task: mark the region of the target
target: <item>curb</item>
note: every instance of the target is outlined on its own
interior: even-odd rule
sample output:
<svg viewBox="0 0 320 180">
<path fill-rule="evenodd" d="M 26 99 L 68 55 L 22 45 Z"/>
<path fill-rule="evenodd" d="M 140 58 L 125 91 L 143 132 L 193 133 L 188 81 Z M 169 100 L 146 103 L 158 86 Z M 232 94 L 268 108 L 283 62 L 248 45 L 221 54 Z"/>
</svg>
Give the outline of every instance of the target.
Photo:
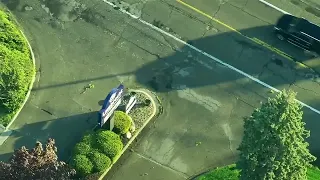
<svg viewBox="0 0 320 180">
<path fill-rule="evenodd" d="M 16 119 L 25 105 L 27 101 L 28 100 L 31 93 L 32 88 L 36 78 L 36 72 L 35 72 L 32 78 L 29 85 L 27 93 L 24 100 L 21 105 L 19 109 L 16 112 L 14 116 L 11 120 L 9 124 L 5 127 L 4 131 L 2 132 L 0 136 L 4 137 L 3 140 L 0 140 L 0 144 L 1 146 L 10 135 L 12 132 L 13 131 L 9 130 L 10 127 Z M 34 72 L 36 68 L 36 66 L 35 59 L 33 51 L 31 46 L 27 38 L 22 30 L 20 30 L 21 33 L 23 37 L 26 41 L 29 49 L 34 69 Z M 19 28 L 21 27 L 19 23 L 17 21 L 14 16 L 11 12 L 12 11 L 7 10 L 12 17 L 14 17 L 13 19 Z"/>
<path fill-rule="evenodd" d="M 212 171 L 223 168 L 228 167 L 236 164 L 234 163 L 226 165 L 223 166 L 213 167 L 206 168 L 206 170 L 201 172 L 202 173 L 200 173 L 193 175 L 186 180 L 199 180 L 200 177 L 209 173 Z"/>
<path fill-rule="evenodd" d="M 29 98 L 29 97 L 31 93 L 31 91 L 33 87 L 33 85 L 35 81 L 36 75 L 34 74 L 33 78 L 32 78 L 30 83 L 29 86 L 28 91 L 24 100 L 20 107 L 12 119 L 10 123 L 6 126 L 5 130 L 8 130 L 9 128 L 16 119 L 26 103 Z M 34 66 L 34 70 L 36 68 L 35 65 L 35 59 L 34 54 L 33 52 L 30 44 L 22 30 L 20 30 L 21 33 L 26 40 L 27 43 L 29 48 L 32 60 Z"/>
<path fill-rule="evenodd" d="M 144 123 L 141 128 L 139 128 L 136 132 L 130 139 L 123 149 L 122 150 L 120 154 L 116 156 L 114 160 L 110 166 L 110 167 L 107 168 L 99 178 L 98 180 L 102 180 L 107 174 L 113 166 L 120 158 L 132 143 L 145 127 L 155 116 L 157 111 L 157 107 L 155 102 L 152 96 L 150 96 L 146 90 L 139 90 L 131 89 L 130 91 L 138 92 L 143 94 L 147 96 L 151 101 L 152 105 L 154 106 L 152 114 L 149 117 Z"/>
</svg>

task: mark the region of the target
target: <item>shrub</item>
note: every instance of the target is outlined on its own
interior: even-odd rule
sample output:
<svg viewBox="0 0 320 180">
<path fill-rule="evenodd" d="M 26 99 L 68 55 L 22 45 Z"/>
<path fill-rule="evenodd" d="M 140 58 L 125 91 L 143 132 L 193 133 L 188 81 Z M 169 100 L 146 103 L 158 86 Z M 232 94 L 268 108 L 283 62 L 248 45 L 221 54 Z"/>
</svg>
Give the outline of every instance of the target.
<svg viewBox="0 0 320 180">
<path fill-rule="evenodd" d="M 93 152 L 89 154 L 89 158 L 91 161 L 93 165 L 93 172 L 101 172 L 108 168 L 111 164 L 111 159 L 107 156 L 106 155 L 101 153 L 97 151 L 93 151 Z"/>
<path fill-rule="evenodd" d="M 97 143 L 104 142 L 111 140 L 121 140 L 119 135 L 111 131 L 107 130 L 98 130 L 96 133 L 96 141 Z"/>
<path fill-rule="evenodd" d="M 72 167 L 74 167 L 78 175 L 83 176 L 85 176 L 89 174 L 93 171 L 93 165 L 91 161 L 84 155 L 77 155 L 75 156 L 74 156 L 70 163 Z"/>
<path fill-rule="evenodd" d="M 0 58 L 1 56 L 0 65 L 0 112 L 1 116 L 0 119 L 0 123 L 6 126 L 10 121 L 13 115 L 12 115 L 20 106 L 24 99 L 30 83 L 33 76 L 35 72 L 28 47 L 27 42 L 18 28 L 12 21 L 11 17 L 0 9 Z"/>
<path fill-rule="evenodd" d="M 88 131 L 83 137 L 81 141 L 82 142 L 92 147 L 93 149 L 95 146 L 96 142 L 95 142 L 96 140 L 95 133 L 91 131 Z"/>
<path fill-rule="evenodd" d="M 113 160 L 121 151 L 123 149 L 123 145 L 121 141 L 115 141 L 111 140 L 113 141 L 108 141 L 100 144 L 99 150 L 109 157 Z"/>
<path fill-rule="evenodd" d="M 0 44 L 0 55 L 1 59 L 0 64 L 1 69 L 0 70 L 0 91 L 1 89 L 0 99 L 2 102 L 1 104 L 6 108 L 9 113 L 19 108 L 20 105 L 24 99 L 31 79 L 32 73 L 29 72 L 30 71 L 32 72 L 32 64 L 28 61 L 31 61 L 28 56 L 16 50 L 10 50 L 2 44 Z"/>
<path fill-rule="evenodd" d="M 13 50 L 17 50 L 23 53 L 26 52 L 28 52 L 28 47 L 26 41 L 19 30 L 17 26 L 13 23 L 13 19 L 10 16 L 0 9 L 0 29 L 4 30 L 4 33 L 0 33 L 0 38 L 1 44 L 2 44 L 6 45 L 9 49 Z"/>
<path fill-rule="evenodd" d="M 121 111 L 115 111 L 114 114 L 114 132 L 115 132 L 119 134 L 124 134 L 128 132 L 130 128 L 131 124 L 131 120 L 129 116 L 125 113 Z"/>
<path fill-rule="evenodd" d="M 86 142 L 80 142 L 76 144 L 74 148 L 74 155 L 85 155 L 89 154 L 92 150 L 91 146 L 90 145 L 85 143 Z"/>
<path fill-rule="evenodd" d="M 109 157 L 109 158 L 114 159 L 114 157 L 120 153 L 123 148 L 123 144 L 120 138 L 120 136 L 115 133 L 111 131 L 103 130 L 101 130 L 97 132 L 96 137 L 98 147 L 100 151 Z"/>
</svg>

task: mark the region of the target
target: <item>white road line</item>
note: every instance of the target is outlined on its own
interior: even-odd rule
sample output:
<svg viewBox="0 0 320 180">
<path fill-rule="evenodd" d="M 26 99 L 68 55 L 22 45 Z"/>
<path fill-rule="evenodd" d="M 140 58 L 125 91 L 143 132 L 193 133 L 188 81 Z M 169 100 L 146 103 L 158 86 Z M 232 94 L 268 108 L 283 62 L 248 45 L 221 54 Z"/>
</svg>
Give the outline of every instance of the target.
<svg viewBox="0 0 320 180">
<path fill-rule="evenodd" d="M 288 14 L 291 15 L 291 14 L 279 8 L 268 2 L 264 0 L 259 0 L 260 2 L 268 6 L 281 12 L 284 14 Z"/>
<path fill-rule="evenodd" d="M 211 55 L 195 47 L 167 32 L 143 20 L 139 17 L 132 14 L 122 9 L 119 10 L 133 18 L 138 20 L 142 23 L 163 34 L 174 39 L 175 40 L 194 50 L 223 65 L 234 71 L 239 72 L 237 73 L 241 74 L 263 86 L 268 88 L 272 90 L 277 92 L 281 92 L 281 91 L 275 88 L 270 85 L 265 83 L 258 79 L 234 67 Z M 299 103 L 303 106 L 308 108 L 314 112 L 320 115 L 320 111 L 296 99 L 297 102 Z M 107 1 L 108 0 L 102 0 L 106 3 L 114 7 L 118 7 L 112 3 Z"/>
</svg>

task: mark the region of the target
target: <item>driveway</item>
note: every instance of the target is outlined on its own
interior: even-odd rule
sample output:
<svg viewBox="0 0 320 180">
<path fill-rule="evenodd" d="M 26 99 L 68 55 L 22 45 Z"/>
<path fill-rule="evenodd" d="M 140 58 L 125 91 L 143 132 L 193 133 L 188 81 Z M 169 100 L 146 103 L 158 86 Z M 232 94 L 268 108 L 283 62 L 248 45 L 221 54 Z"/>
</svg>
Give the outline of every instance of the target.
<svg viewBox="0 0 320 180">
<path fill-rule="evenodd" d="M 96 112 L 99 108 L 98 102 L 106 96 L 110 89 L 122 82 L 129 87 L 145 87 L 157 93 L 163 101 L 164 113 L 147 127 L 129 152 L 123 156 L 115 168 L 108 175 L 107 179 L 184 179 L 209 168 L 233 163 L 236 158 L 236 149 L 241 140 L 242 132 L 242 118 L 250 113 L 271 95 L 270 90 L 229 68 L 222 66 L 207 55 L 195 51 L 114 9 L 102 1 L 46 1 L 42 2 L 34 0 L 25 1 L 21 0 L 19 4 L 10 7 L 23 27 L 34 49 L 37 61 L 38 73 L 38 80 L 33 89 L 31 97 L 19 117 L 11 127 L 14 131 L 11 137 L 0 147 L 1 159 L 6 160 L 14 148 L 24 145 L 31 147 L 37 139 L 43 141 L 50 137 L 56 138 L 59 151 L 59 157 L 64 160 L 68 160 L 72 148 L 85 130 L 94 126 L 97 120 Z M 290 61 L 256 44 L 221 25 L 210 20 L 178 3 L 149 1 L 145 3 L 142 17 L 148 21 L 158 20 L 174 10 L 168 18 L 168 22 L 161 20 L 167 29 L 199 48 L 249 74 L 279 89 L 290 87 L 299 92 L 298 99 L 320 110 L 319 97 L 319 86 L 316 75 L 307 69 L 299 69 Z M 313 120 L 320 118 L 317 114 L 305 108 L 305 118 L 309 129 L 316 128 L 319 123 Z M 243 27 L 243 32 L 259 32 L 271 28 L 269 23 L 254 27 Z M 320 146 L 313 143 L 318 135 L 312 132 L 311 143 L 311 150 L 316 153 L 320 150 Z M 144 11 L 150 11 L 148 16 L 152 18 L 151 13 L 158 13 L 157 18 L 146 19 Z M 83 93 L 83 89 L 89 84 L 95 87 Z M 306 59 L 303 54 L 296 54 L 297 58 Z M 26 5 L 32 7 L 31 11 L 24 10 Z"/>
</svg>

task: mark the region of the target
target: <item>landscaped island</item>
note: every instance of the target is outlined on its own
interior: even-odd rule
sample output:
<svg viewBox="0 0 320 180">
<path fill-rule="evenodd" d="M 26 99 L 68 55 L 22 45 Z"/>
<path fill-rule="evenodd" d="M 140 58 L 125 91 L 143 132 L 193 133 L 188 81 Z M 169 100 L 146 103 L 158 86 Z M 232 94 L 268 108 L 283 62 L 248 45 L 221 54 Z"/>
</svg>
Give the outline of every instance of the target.
<svg viewBox="0 0 320 180">
<path fill-rule="evenodd" d="M 80 179 L 95 180 L 103 178 L 114 164 L 120 157 L 150 120 L 156 115 L 156 109 L 159 104 L 156 104 L 153 98 L 155 98 L 148 90 L 131 90 L 125 94 L 122 101 L 122 105 L 115 111 L 113 116 L 114 124 L 113 128 L 107 127 L 97 127 L 85 133 L 81 140 L 75 146 L 72 155 L 68 164 L 62 161 L 58 160 L 57 149 L 54 139 L 49 138 L 44 147 L 41 142 L 37 141 L 34 148 L 28 149 L 24 146 L 15 150 L 9 161 L 5 162 L 0 161 L 0 172 L 2 179 L 18 180 L 23 179 Z M 136 103 L 130 112 L 125 104 L 130 104 L 127 100 L 133 97 L 135 97 Z"/>
<path fill-rule="evenodd" d="M 76 170 L 78 177 L 84 177 L 92 179 L 96 179 L 104 173 L 105 174 L 118 159 L 135 137 L 155 114 L 155 106 L 151 97 L 145 92 L 137 90 L 132 90 L 124 95 L 122 103 L 119 107 L 120 110 L 116 110 L 113 117 L 114 125 L 112 131 L 108 130 L 108 127 L 97 128 L 86 133 L 80 142 L 76 144 L 69 164 Z M 137 102 L 135 106 L 128 114 L 122 111 L 128 102 L 128 100 L 133 96 L 136 98 Z"/>
<path fill-rule="evenodd" d="M 29 88 L 30 84 L 35 72 L 31 54 L 27 41 L 22 33 L 19 29 L 19 26 L 16 24 L 14 19 L 9 12 L 5 10 L 0 7 L 0 124 L 4 126 L 8 125 L 17 111 L 21 106 L 25 98 Z"/>
</svg>

